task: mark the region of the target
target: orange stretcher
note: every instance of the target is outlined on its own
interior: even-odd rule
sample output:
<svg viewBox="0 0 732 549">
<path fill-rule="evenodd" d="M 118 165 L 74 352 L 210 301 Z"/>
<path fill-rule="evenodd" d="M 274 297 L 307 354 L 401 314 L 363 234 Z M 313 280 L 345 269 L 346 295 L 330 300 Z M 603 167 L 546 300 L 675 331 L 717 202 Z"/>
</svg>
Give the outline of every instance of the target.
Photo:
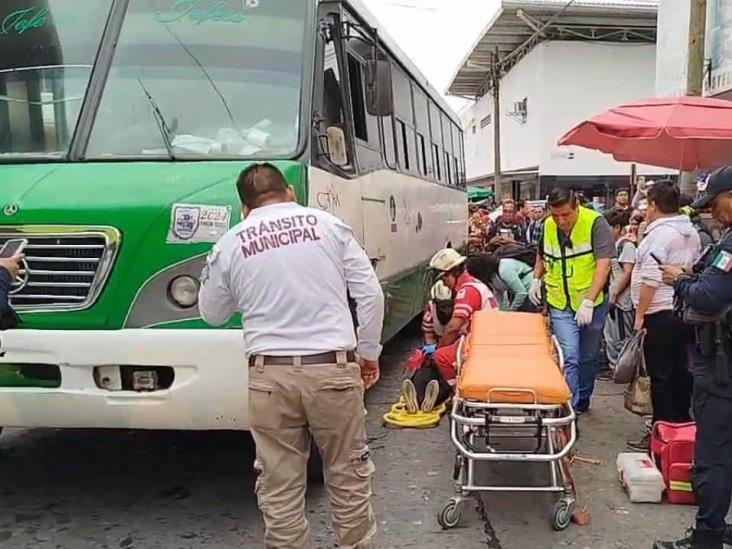
<svg viewBox="0 0 732 549">
<path fill-rule="evenodd" d="M 481 311 L 476 313 L 467 343 L 457 391 L 464 398 L 478 401 L 521 404 L 532 403 L 562 405 L 570 399 L 571 394 L 560 369 L 556 365 L 552 344 L 543 317 L 537 314 Z"/>
<path fill-rule="evenodd" d="M 570 453 L 576 441 L 576 417 L 571 405 L 571 393 L 564 378 L 562 353 L 543 316 L 538 314 L 510 312 L 480 311 L 473 316 L 470 334 L 461 340 L 458 352 L 458 382 L 451 415 L 451 437 L 456 450 L 455 470 L 456 494 L 438 515 L 439 524 L 446 529 L 457 526 L 461 520 L 463 504 L 472 493 L 508 491 L 557 493 L 560 497 L 550 512 L 553 529 L 562 530 L 569 525 L 575 507 L 576 497 L 568 466 Z M 475 471 L 476 462 L 501 462 L 548 463 L 549 483 L 539 486 L 491 486 L 478 483 Z"/>
</svg>

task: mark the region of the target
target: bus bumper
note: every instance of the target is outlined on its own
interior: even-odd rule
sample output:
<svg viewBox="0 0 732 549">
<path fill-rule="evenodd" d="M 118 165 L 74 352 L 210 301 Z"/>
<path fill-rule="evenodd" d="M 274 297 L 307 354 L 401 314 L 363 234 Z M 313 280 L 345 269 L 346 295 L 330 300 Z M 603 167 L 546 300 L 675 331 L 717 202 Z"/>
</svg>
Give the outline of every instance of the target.
<svg viewBox="0 0 732 549">
<path fill-rule="evenodd" d="M 29 387 L 0 387 L 0 427 L 41 428 L 102 428 L 209 430 L 223 429 L 243 430 L 248 428 L 247 397 L 248 372 L 245 361 L 241 330 L 220 330 L 131 329 L 110 331 L 16 330 L 0 334 L 0 365 L 57 365 L 61 381 L 57 388 Z M 103 389 L 95 378 L 101 368 L 117 366 L 170 367 L 175 374 L 169 388 L 147 392 Z"/>
</svg>

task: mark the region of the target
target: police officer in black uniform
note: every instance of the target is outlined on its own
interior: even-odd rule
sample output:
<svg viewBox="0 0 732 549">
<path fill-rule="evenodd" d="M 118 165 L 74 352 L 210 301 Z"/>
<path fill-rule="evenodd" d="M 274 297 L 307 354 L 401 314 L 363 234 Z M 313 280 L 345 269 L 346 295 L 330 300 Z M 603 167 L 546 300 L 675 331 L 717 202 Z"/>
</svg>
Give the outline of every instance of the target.
<svg viewBox="0 0 732 549">
<path fill-rule="evenodd" d="M 664 283 L 674 285 L 678 312 L 682 315 L 686 324 L 693 326 L 694 340 L 689 350 L 689 360 L 694 377 L 693 412 L 697 427 L 693 484 L 699 506 L 695 527 L 688 538 L 671 542 L 656 541 L 653 549 L 722 549 L 723 544 L 732 545 L 732 528 L 724 523 L 732 495 L 732 229 L 732 165 L 715 172 L 710 178 L 706 194 L 692 205 L 697 210 L 711 207 L 714 217 L 724 224 L 727 230 L 719 243 L 705 251 L 692 272 L 685 272 L 676 266 L 662 266 Z"/>
</svg>

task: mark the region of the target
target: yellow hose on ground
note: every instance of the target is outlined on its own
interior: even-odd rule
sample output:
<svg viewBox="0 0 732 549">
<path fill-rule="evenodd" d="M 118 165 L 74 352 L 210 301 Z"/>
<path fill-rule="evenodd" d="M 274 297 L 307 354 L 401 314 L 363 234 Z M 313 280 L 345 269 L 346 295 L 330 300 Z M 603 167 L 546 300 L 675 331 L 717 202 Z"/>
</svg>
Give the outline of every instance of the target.
<svg viewBox="0 0 732 549">
<path fill-rule="evenodd" d="M 432 412 L 427 413 L 420 411 L 416 413 L 408 413 L 404 399 L 400 398 L 383 417 L 384 426 L 395 428 L 408 428 L 425 429 L 437 427 L 442 417 L 447 411 L 447 404 L 444 403 L 435 408 Z"/>
</svg>

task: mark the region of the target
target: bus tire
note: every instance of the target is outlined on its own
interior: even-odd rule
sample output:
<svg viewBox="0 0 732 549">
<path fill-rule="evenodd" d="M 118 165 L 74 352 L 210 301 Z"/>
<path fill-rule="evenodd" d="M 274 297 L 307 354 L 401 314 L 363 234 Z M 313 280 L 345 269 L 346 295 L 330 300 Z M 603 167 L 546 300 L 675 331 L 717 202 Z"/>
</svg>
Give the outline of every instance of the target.
<svg viewBox="0 0 732 549">
<path fill-rule="evenodd" d="M 308 461 L 307 472 L 308 480 L 312 482 L 323 483 L 324 479 L 323 462 L 321 454 L 317 446 L 311 438 L 310 456 Z"/>
</svg>

